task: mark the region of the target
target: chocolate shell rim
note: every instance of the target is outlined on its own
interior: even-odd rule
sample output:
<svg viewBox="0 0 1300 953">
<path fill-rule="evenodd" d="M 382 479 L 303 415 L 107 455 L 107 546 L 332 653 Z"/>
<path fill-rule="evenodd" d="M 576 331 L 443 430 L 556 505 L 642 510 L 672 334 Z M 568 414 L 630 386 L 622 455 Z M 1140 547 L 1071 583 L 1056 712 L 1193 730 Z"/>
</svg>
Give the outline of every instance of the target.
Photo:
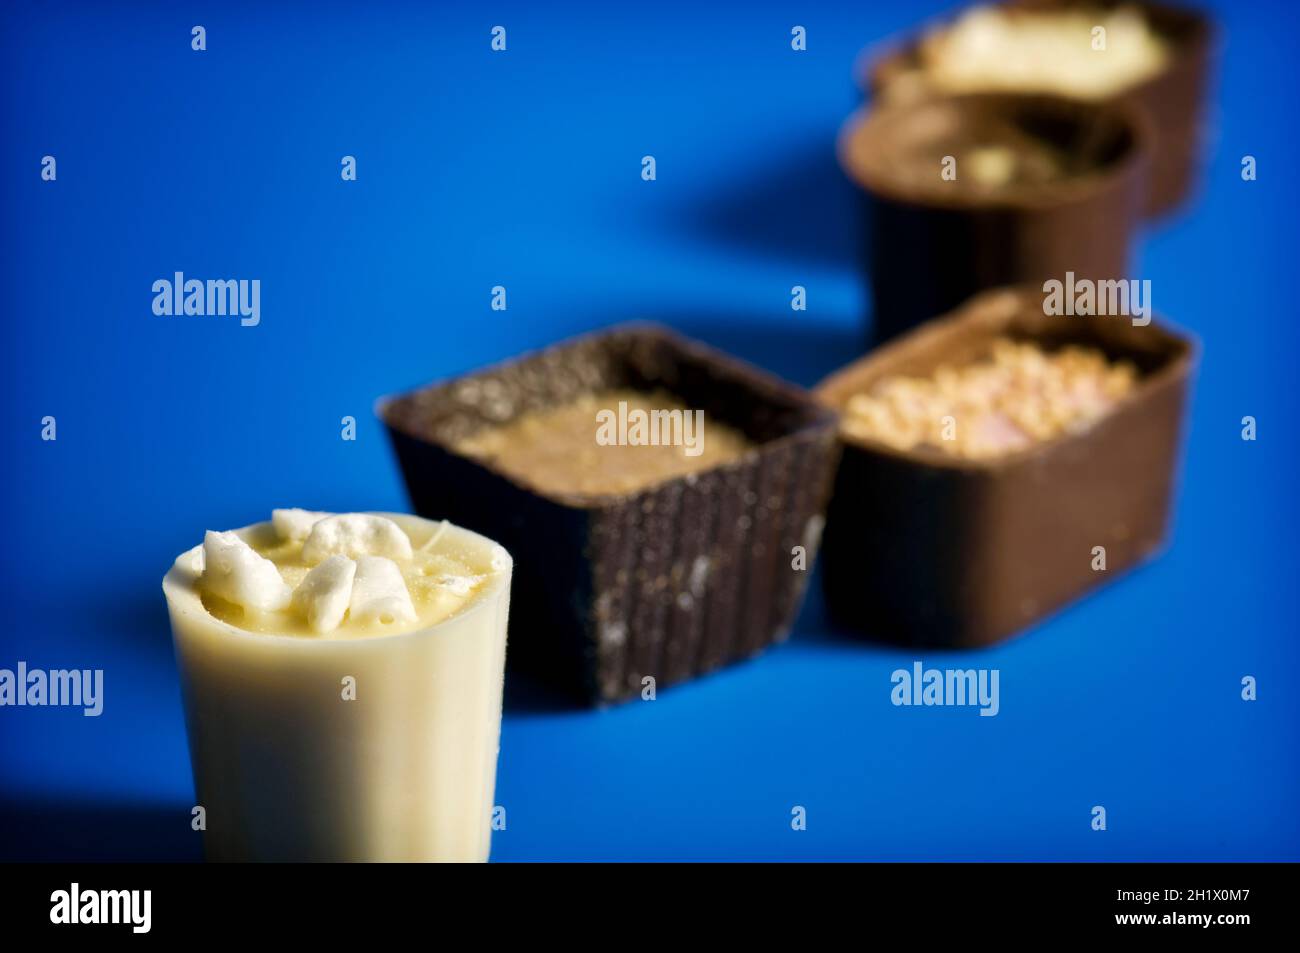
<svg viewBox="0 0 1300 953">
<path fill-rule="evenodd" d="M 922 99 L 860 107 L 843 123 L 837 137 L 836 153 L 842 171 L 855 186 L 876 198 L 918 208 L 964 212 L 1050 210 L 1084 202 L 1120 187 L 1135 176 L 1148 173 L 1154 142 L 1152 124 L 1135 104 L 1122 101 L 1089 102 L 1051 94 L 998 93 L 928 94 Z M 910 188 L 886 176 L 873 175 L 852 159 L 851 152 L 855 140 L 885 122 L 906 121 L 918 107 L 948 104 L 959 107 L 963 103 L 1009 112 L 1014 109 L 1036 109 L 1094 113 L 1092 121 L 1116 120 L 1124 125 L 1133 139 L 1123 157 L 1089 172 L 1048 183 L 992 189 L 985 193 L 959 189 Z"/>
</svg>

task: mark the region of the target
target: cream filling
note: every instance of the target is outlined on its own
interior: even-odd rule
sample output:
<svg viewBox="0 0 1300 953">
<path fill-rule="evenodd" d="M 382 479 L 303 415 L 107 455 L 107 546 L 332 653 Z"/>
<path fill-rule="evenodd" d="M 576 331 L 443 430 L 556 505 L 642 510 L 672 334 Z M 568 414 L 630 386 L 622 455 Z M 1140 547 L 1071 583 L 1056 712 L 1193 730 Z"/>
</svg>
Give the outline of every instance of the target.
<svg viewBox="0 0 1300 953">
<path fill-rule="evenodd" d="M 1153 30 L 1139 11 L 1123 7 L 1112 11 L 1080 9 L 1046 11 L 1012 10 L 982 6 L 963 14 L 952 25 L 923 39 L 920 52 L 926 79 L 933 85 L 950 92 L 1006 91 L 1049 92 L 1090 99 L 1105 98 L 1148 79 L 1164 68 L 1170 56 L 1167 43 Z"/>
</svg>

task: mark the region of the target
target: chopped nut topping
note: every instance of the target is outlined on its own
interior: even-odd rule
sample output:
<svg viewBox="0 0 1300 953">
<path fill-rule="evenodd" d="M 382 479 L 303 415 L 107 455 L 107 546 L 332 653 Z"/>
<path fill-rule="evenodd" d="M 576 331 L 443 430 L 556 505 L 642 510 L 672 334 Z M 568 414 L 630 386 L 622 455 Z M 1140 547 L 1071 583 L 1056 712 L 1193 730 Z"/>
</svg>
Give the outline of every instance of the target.
<svg viewBox="0 0 1300 953">
<path fill-rule="evenodd" d="M 1036 345 L 1000 338 L 993 343 L 989 358 L 957 368 L 942 364 L 928 377 L 893 376 L 880 381 L 871 392 L 853 395 L 845 406 L 841 429 L 847 436 L 875 440 L 897 449 L 932 447 L 950 455 L 970 459 L 988 459 L 1088 427 L 1134 389 L 1138 371 L 1129 361 L 1110 362 L 1100 350 L 1072 345 L 1049 353 Z"/>
</svg>

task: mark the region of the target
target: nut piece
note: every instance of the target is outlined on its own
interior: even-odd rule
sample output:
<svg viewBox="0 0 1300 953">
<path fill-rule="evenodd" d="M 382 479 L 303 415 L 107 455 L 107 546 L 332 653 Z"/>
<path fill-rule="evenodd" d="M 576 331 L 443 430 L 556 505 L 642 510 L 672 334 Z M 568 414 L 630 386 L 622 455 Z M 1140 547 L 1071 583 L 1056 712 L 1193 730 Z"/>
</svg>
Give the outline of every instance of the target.
<svg viewBox="0 0 1300 953">
<path fill-rule="evenodd" d="M 896 376 L 881 380 L 871 392 L 853 395 L 846 403 L 841 427 L 846 436 L 874 440 L 903 451 L 924 445 L 966 459 L 988 459 L 1087 428 L 1133 390 L 1137 379 L 1136 369 L 1127 361 L 1110 364 L 1104 354 L 1096 349 L 1071 346 L 1049 353 L 1035 345 L 1001 338 L 992 343 L 989 358 L 957 368 L 941 365 L 927 378 Z"/>
</svg>

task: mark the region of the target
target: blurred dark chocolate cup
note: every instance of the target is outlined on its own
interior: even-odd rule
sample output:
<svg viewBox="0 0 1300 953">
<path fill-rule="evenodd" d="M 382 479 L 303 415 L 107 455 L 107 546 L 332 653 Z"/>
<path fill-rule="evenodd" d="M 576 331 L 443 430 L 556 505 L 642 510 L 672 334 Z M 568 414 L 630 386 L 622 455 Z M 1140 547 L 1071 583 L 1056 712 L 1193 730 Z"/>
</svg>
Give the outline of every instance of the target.
<svg viewBox="0 0 1300 953">
<path fill-rule="evenodd" d="M 640 697 L 648 676 L 659 689 L 755 654 L 787 634 L 803 595 L 839 453 L 835 416 L 800 388 L 653 324 L 632 324 L 568 341 L 487 369 L 383 401 L 379 405 L 416 512 L 447 519 L 498 539 L 514 556 L 509 663 L 593 704 Z M 519 418 L 524 413 L 569 405 L 583 396 L 619 389 L 668 393 L 706 417 L 742 432 L 753 446 L 739 458 L 622 495 L 588 496 L 543 491 L 455 448 L 468 436 Z M 805 547 L 808 570 L 793 569 L 794 548 Z"/>
<path fill-rule="evenodd" d="M 1111 360 L 1130 360 L 1140 375 L 1132 392 L 1086 429 L 990 459 L 961 459 L 931 447 L 900 450 L 870 439 L 847 437 L 823 540 L 822 571 L 829 614 L 837 623 L 880 641 L 918 646 L 977 647 L 1002 641 L 1158 552 L 1167 540 L 1187 393 L 1195 359 L 1194 342 L 1154 322 L 1137 327 L 1124 317 L 1045 316 L 1041 289 L 1004 289 L 983 294 L 952 315 L 933 321 L 832 375 L 815 390 L 826 405 L 841 410 L 851 397 L 894 375 L 926 376 L 941 365 L 956 366 L 985 357 L 996 338 L 1031 341 L 1048 350 L 1073 343 L 1099 349 Z M 1105 570 L 1093 569 L 1098 545 L 1105 550 Z"/>
<path fill-rule="evenodd" d="M 1206 13 L 1192 8 L 1129 0 L 1016 0 L 994 5 L 1004 8 L 1110 10 L 1126 8 L 1138 11 L 1169 50 L 1169 59 L 1158 72 L 1113 94 L 1092 101 L 1100 105 L 1110 103 L 1138 108 L 1151 127 L 1151 168 L 1143 201 L 1144 216 L 1154 217 L 1169 213 L 1186 200 L 1194 187 L 1202 165 L 1205 118 L 1215 34 L 1214 24 Z M 905 102 L 942 92 L 927 82 L 919 51 L 922 38 L 947 23 L 936 23 L 904 41 L 864 52 L 855 71 L 861 87 L 879 101 Z M 1021 92 L 1031 94 L 1041 91 L 1027 88 Z"/>
<path fill-rule="evenodd" d="M 1004 95 L 973 95 L 933 98 L 883 107 L 851 118 L 840 135 L 840 158 L 845 171 L 866 195 L 866 266 L 872 290 L 874 340 L 882 342 L 930 318 L 946 313 L 982 290 L 1063 276 L 1067 272 L 1092 280 L 1127 278 L 1132 235 L 1138 223 L 1147 165 L 1147 126 L 1133 110 L 1115 105 L 1096 105 L 1055 97 Z"/>
</svg>

